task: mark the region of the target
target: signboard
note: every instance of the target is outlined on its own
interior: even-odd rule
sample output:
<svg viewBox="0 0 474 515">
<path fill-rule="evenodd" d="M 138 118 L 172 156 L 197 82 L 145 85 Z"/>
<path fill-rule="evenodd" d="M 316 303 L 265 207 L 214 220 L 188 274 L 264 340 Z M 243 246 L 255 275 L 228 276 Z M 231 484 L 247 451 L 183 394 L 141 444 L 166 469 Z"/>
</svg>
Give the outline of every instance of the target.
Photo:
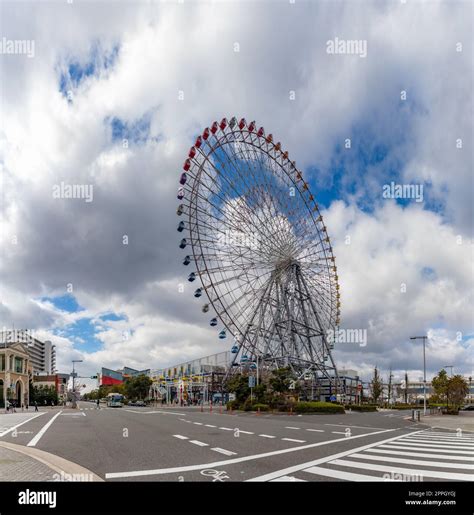
<svg viewBox="0 0 474 515">
<path fill-rule="evenodd" d="M 255 378 L 255 376 L 249 376 L 248 379 L 248 386 L 251 388 L 255 387 L 256 383 Z"/>
<path fill-rule="evenodd" d="M 330 397 L 330 401 L 333 402 L 335 402 L 337 400 L 336 395 L 331 395 Z"/>
<path fill-rule="evenodd" d="M 234 393 L 229 393 L 228 395 L 229 401 L 235 401 L 236 397 L 236 394 Z"/>
</svg>

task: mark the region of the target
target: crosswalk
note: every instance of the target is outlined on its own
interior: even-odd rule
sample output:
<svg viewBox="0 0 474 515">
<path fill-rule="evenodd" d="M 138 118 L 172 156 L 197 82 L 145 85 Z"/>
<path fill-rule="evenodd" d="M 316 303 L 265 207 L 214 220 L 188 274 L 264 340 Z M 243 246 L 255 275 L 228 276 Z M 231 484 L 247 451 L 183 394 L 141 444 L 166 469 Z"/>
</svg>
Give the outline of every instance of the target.
<svg viewBox="0 0 474 515">
<path fill-rule="evenodd" d="M 269 481 L 317 481 L 327 477 L 333 480 L 354 481 L 472 481 L 474 477 L 474 433 L 458 433 L 446 431 L 425 430 L 354 450 L 350 452 L 330 456 L 325 460 L 321 460 L 315 465 L 279 477 L 275 477 Z"/>
</svg>

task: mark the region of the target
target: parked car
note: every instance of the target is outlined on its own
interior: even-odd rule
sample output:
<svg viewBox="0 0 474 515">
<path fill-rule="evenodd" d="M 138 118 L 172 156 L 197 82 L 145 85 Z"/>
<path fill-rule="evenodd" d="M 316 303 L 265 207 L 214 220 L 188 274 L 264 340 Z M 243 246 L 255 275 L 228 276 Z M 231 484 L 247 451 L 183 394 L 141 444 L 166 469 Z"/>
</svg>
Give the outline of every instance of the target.
<svg viewBox="0 0 474 515">
<path fill-rule="evenodd" d="M 463 411 L 470 411 L 474 410 L 474 404 L 467 404 L 469 405 L 465 405 L 460 409 Z"/>
<path fill-rule="evenodd" d="M 128 406 L 142 407 L 146 407 L 146 403 L 144 401 L 140 400 L 135 400 L 137 401 L 132 401 L 128 403 Z"/>
</svg>

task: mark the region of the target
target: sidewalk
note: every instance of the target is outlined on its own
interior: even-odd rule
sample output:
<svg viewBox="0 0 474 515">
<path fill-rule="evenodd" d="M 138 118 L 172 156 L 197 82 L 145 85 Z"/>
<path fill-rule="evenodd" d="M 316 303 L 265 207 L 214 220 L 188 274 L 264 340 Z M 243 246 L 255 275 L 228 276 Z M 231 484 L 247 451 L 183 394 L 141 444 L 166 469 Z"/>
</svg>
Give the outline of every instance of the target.
<svg viewBox="0 0 474 515">
<path fill-rule="evenodd" d="M 467 431 L 474 432 L 474 412 L 464 412 L 460 411 L 458 415 L 433 415 L 421 416 L 420 423 L 424 424 L 433 428 L 440 428 L 454 430 L 460 429 L 463 431 Z"/>
<path fill-rule="evenodd" d="M 0 481 L 100 481 L 104 481 L 103 479 L 89 470 L 82 466 L 53 454 L 43 451 L 39 449 L 15 444 L 8 442 L 0 441 Z"/>
</svg>

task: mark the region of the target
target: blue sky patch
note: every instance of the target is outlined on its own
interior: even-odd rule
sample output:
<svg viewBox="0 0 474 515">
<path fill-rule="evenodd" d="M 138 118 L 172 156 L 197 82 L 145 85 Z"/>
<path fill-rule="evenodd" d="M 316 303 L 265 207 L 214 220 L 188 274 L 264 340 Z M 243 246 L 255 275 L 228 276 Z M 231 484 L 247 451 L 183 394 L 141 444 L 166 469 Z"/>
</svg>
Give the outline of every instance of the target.
<svg viewBox="0 0 474 515">
<path fill-rule="evenodd" d="M 68 91 L 73 91 L 79 87 L 87 78 L 100 75 L 98 74 L 113 67 L 117 59 L 120 49 L 119 45 L 113 46 L 111 50 L 107 51 L 103 49 L 100 43 L 94 43 L 91 48 L 86 60 L 81 60 L 76 57 L 69 58 L 61 67 L 61 72 L 59 78 L 59 89 L 63 95 L 71 102 L 73 101 L 68 97 Z"/>
<path fill-rule="evenodd" d="M 65 294 L 67 295 L 52 297 L 42 297 L 40 300 L 43 302 L 48 302 L 53 303 L 54 307 L 62 311 L 67 311 L 65 312 L 72 313 L 79 312 L 85 309 L 79 305 L 75 297 L 70 294 Z"/>
</svg>

